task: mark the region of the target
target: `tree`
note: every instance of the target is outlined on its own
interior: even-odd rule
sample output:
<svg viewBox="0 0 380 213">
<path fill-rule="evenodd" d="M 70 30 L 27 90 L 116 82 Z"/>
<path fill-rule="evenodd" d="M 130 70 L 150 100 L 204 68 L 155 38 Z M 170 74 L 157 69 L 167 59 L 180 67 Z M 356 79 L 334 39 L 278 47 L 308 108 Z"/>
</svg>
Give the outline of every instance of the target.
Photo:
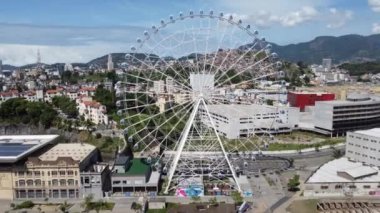
<svg viewBox="0 0 380 213">
<path fill-rule="evenodd" d="M 299 179 L 299 175 L 294 175 L 293 178 L 290 178 L 287 185 L 288 186 L 288 190 L 291 191 L 298 191 L 299 189 L 300 182 Z"/>
<path fill-rule="evenodd" d="M 107 110 L 108 114 L 112 114 L 116 109 L 116 96 L 114 91 L 112 91 L 112 92 L 106 89 L 105 89 L 103 85 L 99 85 L 96 89 L 94 96 L 94 99 L 104 105 L 105 105 Z"/>
<path fill-rule="evenodd" d="M 104 205 L 102 200 L 98 200 L 100 201 L 93 203 L 93 208 L 97 213 L 101 212 L 99 211 L 103 208 L 103 204 Z"/>
<path fill-rule="evenodd" d="M 289 167 L 292 167 L 290 168 L 294 167 L 294 160 L 295 159 L 291 158 L 289 160 Z"/>
<path fill-rule="evenodd" d="M 64 203 L 59 206 L 59 208 L 63 213 L 67 213 L 68 212 L 68 208 L 70 207 L 68 203 L 67 202 L 66 200 Z"/>
<path fill-rule="evenodd" d="M 236 204 L 240 204 L 243 203 L 243 198 L 240 192 L 236 191 L 233 191 L 231 194 L 232 199 L 233 199 Z"/>
<path fill-rule="evenodd" d="M 343 155 L 342 151 L 338 149 L 335 149 L 334 147 L 333 153 L 333 157 L 336 159 L 341 158 Z"/>
<path fill-rule="evenodd" d="M 82 204 L 81 205 L 83 209 L 84 207 L 85 212 L 89 212 L 87 211 L 91 210 L 91 205 L 93 201 L 94 197 L 93 194 L 89 194 L 91 195 L 86 196 Z"/>
</svg>

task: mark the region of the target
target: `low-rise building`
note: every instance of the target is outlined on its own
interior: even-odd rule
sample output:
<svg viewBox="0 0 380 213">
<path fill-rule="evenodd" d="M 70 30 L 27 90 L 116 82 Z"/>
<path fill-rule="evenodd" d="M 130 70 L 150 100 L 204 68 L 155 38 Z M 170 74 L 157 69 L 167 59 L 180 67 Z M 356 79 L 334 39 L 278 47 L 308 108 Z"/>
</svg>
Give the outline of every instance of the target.
<svg viewBox="0 0 380 213">
<path fill-rule="evenodd" d="M 152 171 L 152 168 L 143 159 L 137 158 L 132 158 L 125 156 L 119 156 L 116 160 L 114 166 L 112 177 L 112 191 L 114 196 L 123 196 L 127 197 L 132 196 L 144 196 L 142 195 L 156 196 L 158 192 L 159 183 L 160 177 L 160 173 L 157 171 Z"/>
<path fill-rule="evenodd" d="M 347 132 L 346 147 L 346 155 L 349 159 L 361 162 L 369 165 L 380 166 L 380 128 L 373 128 L 375 129 L 364 130 L 352 132 Z"/>
<path fill-rule="evenodd" d="M 45 94 L 44 100 L 48 102 L 52 102 L 53 97 L 58 96 L 62 96 L 63 94 L 63 89 L 62 89 L 58 88 L 60 89 L 56 89 L 48 90 L 46 91 Z"/>
<path fill-rule="evenodd" d="M 346 196 L 350 197 L 355 196 L 380 196 L 380 175 L 378 167 L 372 167 L 359 162 L 350 161 L 347 157 L 342 157 L 342 158 L 333 160 L 323 165 L 316 171 L 305 181 L 304 196 L 307 197 L 316 197 L 339 196 L 345 197 Z"/>
<path fill-rule="evenodd" d="M 2 135 L 0 138 L 0 199 L 5 199 L 10 200 L 14 199 L 14 193 L 15 177 L 14 168 L 16 164 L 20 162 L 21 164 L 26 161 L 27 157 L 35 153 L 44 148 L 52 145 L 56 143 L 58 139 L 59 135 Z"/>
<path fill-rule="evenodd" d="M 254 104 L 250 105 L 228 104 L 219 104 L 217 105 L 208 105 L 209 112 L 215 124 L 216 129 L 220 134 L 229 139 L 235 139 L 243 137 L 249 137 L 250 135 L 268 133 L 280 133 L 289 132 L 298 127 L 299 119 L 299 110 L 298 108 L 282 106 L 274 106 Z M 210 127 L 205 109 L 201 108 L 200 111 L 202 115 L 202 122 Z"/>
<path fill-rule="evenodd" d="M 37 156 L 32 156 L 28 158 L 26 162 L 14 166 L 13 173 L 13 178 L 14 198 L 19 199 L 54 198 L 61 199 L 74 198 L 80 198 L 81 189 L 80 180 L 80 173 L 90 166 L 94 164 L 100 160 L 100 155 L 95 146 L 87 144 L 77 143 L 62 143 L 54 146 L 48 150 Z"/>
</svg>

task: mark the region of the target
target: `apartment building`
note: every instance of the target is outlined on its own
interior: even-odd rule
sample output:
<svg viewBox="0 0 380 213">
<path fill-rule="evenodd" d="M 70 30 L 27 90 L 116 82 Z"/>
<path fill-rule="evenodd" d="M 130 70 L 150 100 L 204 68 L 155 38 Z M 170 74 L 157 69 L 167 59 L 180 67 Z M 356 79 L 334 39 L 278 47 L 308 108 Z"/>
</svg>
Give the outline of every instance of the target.
<svg viewBox="0 0 380 213">
<path fill-rule="evenodd" d="M 79 115 L 83 116 L 87 120 L 93 121 L 92 122 L 97 125 L 99 124 L 103 124 L 108 125 L 109 121 L 108 117 L 106 113 L 107 111 L 105 106 L 96 101 L 92 100 L 92 98 L 90 97 L 80 97 L 77 101 Z"/>
</svg>

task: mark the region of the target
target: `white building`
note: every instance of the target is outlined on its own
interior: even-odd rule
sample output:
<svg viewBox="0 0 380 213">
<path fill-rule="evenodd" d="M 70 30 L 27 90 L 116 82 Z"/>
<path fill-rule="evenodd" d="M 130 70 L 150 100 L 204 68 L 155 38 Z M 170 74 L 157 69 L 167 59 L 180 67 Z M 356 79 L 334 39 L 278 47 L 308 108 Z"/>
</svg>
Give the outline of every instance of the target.
<svg viewBox="0 0 380 213">
<path fill-rule="evenodd" d="M 114 64 L 112 60 L 112 56 L 110 53 L 108 56 L 107 66 L 107 70 L 110 71 L 112 71 L 114 68 Z"/>
<path fill-rule="evenodd" d="M 372 99 L 367 95 L 359 94 L 352 94 L 347 97 L 347 100 L 322 101 L 318 101 L 315 103 L 313 120 L 315 128 L 319 130 L 323 131 L 327 134 L 336 135 L 344 135 L 348 131 L 371 128 L 376 127 L 380 127 L 380 100 L 376 100 Z"/>
<path fill-rule="evenodd" d="M 74 71 L 74 69 L 72 65 L 73 64 L 68 63 L 67 62 L 64 66 L 64 71 Z"/>
<path fill-rule="evenodd" d="M 190 76 L 190 84 L 194 93 L 196 94 L 199 93 L 199 94 L 203 94 L 204 97 L 208 97 L 206 96 L 211 95 L 211 91 L 212 93 L 214 89 L 214 79 L 215 75 L 213 74 L 208 74 L 200 73 L 202 74 L 195 73 L 191 73 Z"/>
<path fill-rule="evenodd" d="M 353 132 L 347 132 L 346 149 L 346 155 L 349 159 L 361 162 L 370 165 L 380 166 L 380 128 L 373 128 L 375 129 L 357 131 Z"/>
<path fill-rule="evenodd" d="M 83 97 L 79 99 L 77 99 L 78 111 L 80 116 L 84 116 L 85 120 L 89 120 L 93 122 L 95 125 L 102 124 L 108 125 L 108 117 L 106 113 L 106 107 L 98 102 L 97 101 L 93 101 L 91 97 Z"/>
<path fill-rule="evenodd" d="M 165 93 L 165 82 L 162 80 L 157 80 L 159 81 L 154 81 L 153 84 L 153 88 L 154 92 L 158 94 L 161 93 Z"/>
<path fill-rule="evenodd" d="M 308 178 L 305 182 L 304 197 L 315 197 L 338 196 L 380 196 L 380 175 L 378 167 L 372 167 L 358 162 L 350 161 L 347 157 L 333 160 L 323 165 Z"/>
<path fill-rule="evenodd" d="M 235 104 L 225 105 L 221 104 L 219 105 L 208 105 L 208 108 L 214 122 L 217 130 L 220 134 L 229 139 L 236 139 L 242 137 L 246 137 L 254 134 L 267 133 L 274 133 L 289 132 L 298 127 L 299 119 L 299 108 L 281 106 L 277 107 L 273 106 L 253 104 L 251 105 L 233 105 Z M 204 116 L 207 116 L 204 109 L 200 109 L 206 125 L 210 125 L 209 124 Z"/>
<path fill-rule="evenodd" d="M 332 66 L 332 59 L 330 58 L 325 58 L 327 59 L 323 59 L 322 62 L 322 66 L 325 72 L 329 72 L 331 70 Z"/>
<path fill-rule="evenodd" d="M 166 90 L 168 94 L 172 94 L 177 91 L 175 91 L 175 86 L 174 79 L 171 77 L 167 77 L 165 81 L 166 81 Z"/>
<path fill-rule="evenodd" d="M 63 90 L 61 89 L 53 89 L 55 90 L 51 89 L 53 90 L 47 90 L 45 94 L 44 100 L 48 102 L 52 102 L 52 98 L 56 96 L 62 96 L 63 94 Z"/>
</svg>

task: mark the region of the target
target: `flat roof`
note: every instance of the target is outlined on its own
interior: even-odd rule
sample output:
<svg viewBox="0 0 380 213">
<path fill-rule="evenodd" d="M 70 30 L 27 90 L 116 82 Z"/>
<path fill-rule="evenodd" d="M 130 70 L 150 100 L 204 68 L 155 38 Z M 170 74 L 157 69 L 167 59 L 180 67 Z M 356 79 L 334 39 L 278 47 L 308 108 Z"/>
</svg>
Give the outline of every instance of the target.
<svg viewBox="0 0 380 213">
<path fill-rule="evenodd" d="M 347 174 L 353 178 L 353 179 L 357 179 L 363 177 L 376 174 L 378 173 L 378 170 L 377 170 L 373 168 L 368 166 L 363 166 L 365 167 L 359 167 L 351 168 L 339 171 L 337 172 L 343 172 Z"/>
<path fill-rule="evenodd" d="M 2 135 L 0 138 L 0 163 L 13 163 L 25 157 L 33 152 L 38 150 L 49 144 L 53 143 L 55 139 L 59 137 L 59 135 Z"/>
<path fill-rule="evenodd" d="M 380 104 L 380 101 L 371 99 L 371 100 L 362 101 L 358 101 L 340 100 L 322 101 L 316 101 L 316 105 L 319 104 L 329 105 L 338 106 L 343 106 L 348 105 L 346 106 L 355 105 L 372 104 Z"/>
<path fill-rule="evenodd" d="M 254 116 L 257 114 L 275 113 L 277 110 L 284 109 L 290 109 L 294 107 L 281 106 L 277 106 L 279 107 L 274 106 L 255 104 L 246 105 L 240 104 L 217 104 L 215 105 L 207 105 L 208 108 L 211 114 L 212 113 L 222 115 L 229 118 L 236 118 L 237 114 L 239 116 Z"/>
<path fill-rule="evenodd" d="M 92 145 L 83 143 L 61 143 L 56 145 L 49 150 L 38 157 L 41 161 L 55 161 L 60 157 L 71 157 L 73 160 L 81 162 L 92 152 L 96 149 L 96 147 Z"/>
<path fill-rule="evenodd" d="M 306 183 L 349 183 L 353 183 L 351 182 L 357 183 L 376 182 L 380 182 L 380 177 L 379 168 L 375 167 L 367 166 L 360 162 L 354 162 L 345 157 L 341 157 L 343 158 L 333 160 L 323 165 L 309 177 Z M 347 172 L 348 170 L 352 175 L 358 177 L 354 180 L 351 180 L 338 175 L 338 172 Z M 370 176 L 362 177 L 366 174 Z M 377 171 L 376 175 L 374 173 Z M 362 173 L 364 174 L 359 174 Z"/>
<path fill-rule="evenodd" d="M 131 162 L 132 164 L 128 170 L 128 171 L 125 172 L 125 174 L 130 175 L 139 175 L 146 174 L 146 173 L 149 169 L 149 165 L 145 164 L 142 160 L 144 160 L 139 158 L 134 158 Z"/>
<path fill-rule="evenodd" d="M 372 128 L 374 129 L 362 130 L 354 131 L 353 133 L 365 135 L 370 136 L 376 137 L 380 137 L 380 128 Z"/>
</svg>

